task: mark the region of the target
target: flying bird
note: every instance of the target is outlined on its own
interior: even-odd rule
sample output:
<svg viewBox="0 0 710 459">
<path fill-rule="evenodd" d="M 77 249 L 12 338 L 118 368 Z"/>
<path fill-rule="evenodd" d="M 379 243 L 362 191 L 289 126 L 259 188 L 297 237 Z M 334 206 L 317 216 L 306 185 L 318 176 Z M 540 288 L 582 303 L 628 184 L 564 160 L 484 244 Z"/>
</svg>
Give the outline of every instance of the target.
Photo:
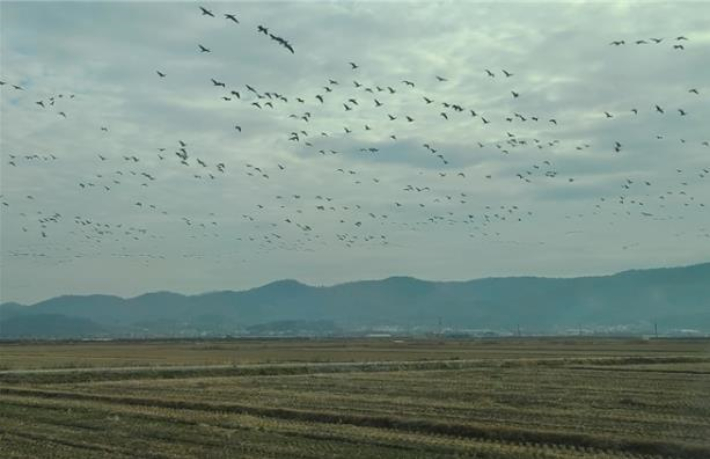
<svg viewBox="0 0 710 459">
<path fill-rule="evenodd" d="M 166 76 L 166 74 L 162 72 L 158 71 L 156 71 L 157 75 L 161 78 L 167 77 Z"/>
<path fill-rule="evenodd" d="M 235 15 L 231 14 L 224 14 L 225 18 L 234 22 L 235 23 L 239 24 L 239 22 Z"/>
<path fill-rule="evenodd" d="M 200 44 L 198 44 L 200 51 L 200 52 L 207 53 L 211 52 L 211 50 L 207 48 Z"/>
<path fill-rule="evenodd" d="M 202 15 L 207 15 L 213 17 L 214 17 L 214 14 L 212 12 L 201 6 L 199 8 L 201 9 L 202 13 Z"/>
</svg>

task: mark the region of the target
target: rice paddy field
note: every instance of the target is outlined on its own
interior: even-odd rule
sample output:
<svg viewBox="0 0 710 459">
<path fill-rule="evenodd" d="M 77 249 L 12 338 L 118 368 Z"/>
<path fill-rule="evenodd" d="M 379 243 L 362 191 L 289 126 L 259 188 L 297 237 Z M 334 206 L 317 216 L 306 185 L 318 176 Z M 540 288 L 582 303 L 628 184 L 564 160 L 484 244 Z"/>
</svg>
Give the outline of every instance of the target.
<svg viewBox="0 0 710 459">
<path fill-rule="evenodd" d="M 0 344 L 0 456 L 4 458 L 45 457 L 252 458 L 391 457 L 444 458 L 710 458 L 710 340 L 543 339 L 488 340 L 396 339 L 326 340 L 266 340 Z"/>
</svg>

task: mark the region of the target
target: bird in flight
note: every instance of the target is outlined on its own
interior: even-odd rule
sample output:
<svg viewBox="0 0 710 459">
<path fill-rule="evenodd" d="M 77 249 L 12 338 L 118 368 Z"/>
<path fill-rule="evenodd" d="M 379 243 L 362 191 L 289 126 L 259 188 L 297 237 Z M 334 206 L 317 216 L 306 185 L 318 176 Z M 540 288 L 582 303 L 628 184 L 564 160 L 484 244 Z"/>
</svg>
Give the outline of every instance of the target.
<svg viewBox="0 0 710 459">
<path fill-rule="evenodd" d="M 211 50 L 207 48 L 200 44 L 198 44 L 199 48 L 201 52 L 211 52 Z"/>
<path fill-rule="evenodd" d="M 200 5 L 201 12 L 202 10 L 202 15 L 207 15 L 209 16 L 214 17 L 214 14 L 212 12 L 201 6 Z"/>
<path fill-rule="evenodd" d="M 268 28 L 265 27 L 261 25 L 260 24 L 257 28 L 258 32 L 260 32 L 264 34 L 264 35 L 268 35 Z"/>
<path fill-rule="evenodd" d="M 157 75 L 161 78 L 167 77 L 166 76 L 166 74 L 159 71 L 156 71 Z"/>
<path fill-rule="evenodd" d="M 235 15 L 231 14 L 224 14 L 225 18 L 228 20 L 230 20 L 238 24 L 239 24 L 239 22 Z"/>
<path fill-rule="evenodd" d="M 352 70 L 354 70 L 360 67 L 355 63 L 353 62 L 349 62 L 350 65 Z"/>
<path fill-rule="evenodd" d="M 212 79 L 211 80 L 214 86 L 219 86 L 223 87 L 227 88 L 226 87 L 225 83 L 217 81 L 218 80 Z"/>
<path fill-rule="evenodd" d="M 436 79 L 441 82 L 447 81 L 447 79 L 438 75 L 436 75 Z"/>
</svg>

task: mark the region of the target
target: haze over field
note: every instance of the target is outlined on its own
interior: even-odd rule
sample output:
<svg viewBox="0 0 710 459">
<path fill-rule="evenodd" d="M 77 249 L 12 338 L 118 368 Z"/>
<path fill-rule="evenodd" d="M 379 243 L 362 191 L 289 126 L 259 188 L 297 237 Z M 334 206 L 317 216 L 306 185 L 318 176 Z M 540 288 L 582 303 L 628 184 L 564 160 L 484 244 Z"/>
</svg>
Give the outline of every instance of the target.
<svg viewBox="0 0 710 459">
<path fill-rule="evenodd" d="M 1 2 L 0 7 L 0 260 L 0 301 L 32 303 L 65 293 L 104 293 L 128 297 L 160 289 L 184 293 L 245 289 L 290 277 L 314 285 L 406 275 L 435 281 L 511 275 L 575 276 L 706 262 L 710 253 L 710 28 L 710 3 L 601 3 L 547 4 L 290 2 L 212 3 Z"/>
</svg>

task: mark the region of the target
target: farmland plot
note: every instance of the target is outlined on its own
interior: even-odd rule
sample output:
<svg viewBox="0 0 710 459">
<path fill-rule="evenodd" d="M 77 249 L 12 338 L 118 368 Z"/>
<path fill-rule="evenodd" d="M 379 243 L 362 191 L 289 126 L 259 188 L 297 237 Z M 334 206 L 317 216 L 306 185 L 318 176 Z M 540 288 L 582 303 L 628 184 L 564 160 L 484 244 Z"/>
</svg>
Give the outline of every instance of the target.
<svg viewBox="0 0 710 459">
<path fill-rule="evenodd" d="M 451 361 L 427 361 L 427 365 L 349 366 L 328 365 L 302 371 L 267 365 L 261 373 L 201 375 L 197 372 L 168 375 L 160 372 L 103 379 L 90 372 L 69 380 L 60 374 L 38 379 L 28 374 L 25 381 L 0 377 L 0 437 L 4 457 L 134 457 L 138 450 L 141 457 L 324 457 L 633 458 L 710 458 L 710 373 L 707 359 L 698 355 L 622 358 L 605 355 L 601 357 L 517 359 L 471 361 L 452 366 Z"/>
</svg>

